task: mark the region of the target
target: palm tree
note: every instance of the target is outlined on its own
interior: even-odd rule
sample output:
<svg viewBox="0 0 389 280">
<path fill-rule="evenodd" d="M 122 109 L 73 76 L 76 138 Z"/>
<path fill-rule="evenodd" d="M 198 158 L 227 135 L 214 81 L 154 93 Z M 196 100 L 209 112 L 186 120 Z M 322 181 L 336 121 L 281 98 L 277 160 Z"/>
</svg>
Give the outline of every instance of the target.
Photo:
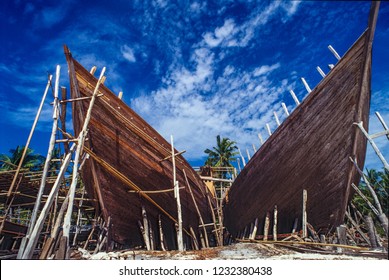
<svg viewBox="0 0 389 280">
<path fill-rule="evenodd" d="M 11 170 L 16 169 L 19 164 L 24 150 L 24 146 L 17 146 L 16 149 L 10 149 L 10 156 L 4 154 L 0 154 L 0 170 Z M 28 147 L 22 166 L 24 168 L 34 171 L 41 169 L 44 162 L 45 158 L 44 156 L 38 154 L 34 154 L 34 151 Z"/>
<path fill-rule="evenodd" d="M 216 138 L 217 139 L 217 143 L 216 147 L 213 147 L 213 149 L 206 149 L 204 152 L 209 155 L 208 156 L 207 161 L 206 159 L 205 165 L 209 166 L 220 167 L 232 167 L 234 166 L 230 163 L 234 160 L 234 156 L 238 154 L 237 150 L 238 148 L 235 141 L 231 141 L 229 138 L 225 138 L 221 139 L 219 134 Z"/>
</svg>

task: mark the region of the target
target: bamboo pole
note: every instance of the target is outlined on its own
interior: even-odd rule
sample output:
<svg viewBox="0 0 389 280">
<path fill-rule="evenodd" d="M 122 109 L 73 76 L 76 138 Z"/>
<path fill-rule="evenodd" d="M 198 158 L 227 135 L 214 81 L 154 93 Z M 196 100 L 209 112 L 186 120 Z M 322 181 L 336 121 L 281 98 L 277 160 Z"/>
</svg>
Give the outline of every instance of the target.
<svg viewBox="0 0 389 280">
<path fill-rule="evenodd" d="M 21 258 L 24 259 L 28 259 L 32 257 L 33 251 L 39 239 L 39 236 L 42 229 L 48 213 L 50 208 L 54 201 L 56 195 L 58 191 L 64 175 L 70 162 L 71 156 L 73 152 L 75 146 L 74 143 L 69 152 L 66 156 L 59 172 L 56 180 L 52 188 L 45 204 L 40 214 L 38 219 L 35 224 L 30 236 L 28 242 L 24 251 Z"/>
<path fill-rule="evenodd" d="M 62 100 L 60 101 L 61 107 L 61 112 L 60 117 L 61 127 L 62 137 L 65 138 L 66 138 L 66 119 L 67 107 L 67 103 L 65 102 L 62 103 L 61 101 L 63 101 L 67 99 L 67 92 L 66 87 L 61 87 L 61 98 Z M 68 142 L 64 142 L 64 147 L 65 153 L 68 153 L 69 149 L 69 144 Z"/>
<path fill-rule="evenodd" d="M 371 203 L 367 198 L 353 182 L 351 185 L 354 189 L 361 197 L 367 204 L 374 213 L 378 216 L 379 216 L 379 212 L 378 211 Z"/>
<path fill-rule="evenodd" d="M 372 147 L 375 152 L 383 164 L 385 169 L 389 171 L 389 165 L 388 163 L 378 148 L 373 140 L 369 135 L 366 130 L 365 130 L 363 126 L 363 122 L 358 122 L 360 123 L 355 123 L 353 124 L 357 125 L 368 140 Z"/>
<path fill-rule="evenodd" d="M 46 97 L 51 84 L 52 76 L 51 74 L 48 79 L 48 81 L 39 107 L 29 135 L 22 155 L 12 182 L 7 194 L 7 200 L 6 205 L 8 204 L 9 198 L 12 192 L 21 168 L 27 152 L 31 139 L 35 130 L 35 128 L 41 113 Z"/>
<path fill-rule="evenodd" d="M 358 172 L 361 176 L 372 196 L 379 214 L 381 214 L 383 213 L 381 205 L 377 196 L 374 190 L 369 181 L 363 172 L 359 167 L 356 161 L 356 159 L 354 160 L 350 157 L 349 157 L 351 161 L 352 161 Z"/>
<path fill-rule="evenodd" d="M 254 227 L 252 233 L 250 237 L 250 239 L 255 239 L 258 227 L 258 218 L 256 218 L 254 223 Z"/>
<path fill-rule="evenodd" d="M 257 134 L 260 141 L 260 144 L 263 145 L 264 143 L 264 141 L 260 133 Z"/>
<path fill-rule="evenodd" d="M 323 78 L 326 76 L 323 70 L 318 66 L 316 68 L 319 73 L 322 77 Z"/>
<path fill-rule="evenodd" d="M 266 124 L 266 128 L 269 135 L 270 137 L 272 135 L 271 128 L 270 130 L 270 126 L 267 122 Z"/>
<path fill-rule="evenodd" d="M 281 124 L 281 123 L 276 112 L 274 111 L 273 110 L 273 114 L 275 118 L 277 125 L 278 126 L 282 125 Z"/>
<path fill-rule="evenodd" d="M 361 229 L 359 225 L 354 220 L 354 218 L 353 220 L 351 216 L 346 210 L 345 216 L 346 214 L 346 216 L 349 220 L 351 223 L 355 228 L 364 240 L 370 245 L 370 241 L 369 240 L 365 234 Z"/>
<path fill-rule="evenodd" d="M 293 90 L 290 90 L 290 93 L 295 102 L 297 106 L 300 105 L 300 102 L 297 97 Z"/>
<path fill-rule="evenodd" d="M 251 157 L 248 149 L 246 149 L 246 151 L 248 158 L 249 162 L 251 159 Z"/>
<path fill-rule="evenodd" d="M 36 201 L 32 213 L 31 218 L 26 237 L 28 238 L 31 234 L 35 224 L 39 208 L 41 203 L 42 197 L 46 183 L 47 174 L 49 170 L 50 164 L 51 159 L 55 144 L 55 141 L 58 124 L 59 112 L 59 108 L 58 97 L 59 87 L 60 67 L 58 64 L 56 68 L 55 88 L 54 93 L 53 118 L 53 122 L 51 135 L 49 143 L 49 146 L 43 170 L 41 182 L 39 188 L 37 195 Z M 24 250 L 24 248 L 20 248 L 20 250 Z"/>
<path fill-rule="evenodd" d="M 273 226 L 273 240 L 276 241 L 277 241 L 277 220 L 278 212 L 277 205 L 275 205 L 274 210 L 274 215 L 273 219 L 274 217 Z"/>
<path fill-rule="evenodd" d="M 174 142 L 173 135 L 171 135 L 171 151 L 172 155 L 173 175 L 173 183 L 175 191 L 174 192 L 177 203 L 177 214 L 178 216 L 177 221 L 178 227 L 177 234 L 177 238 L 178 250 L 180 251 L 184 251 L 183 239 L 182 226 L 182 214 L 180 197 L 178 180 L 177 182 L 176 177 L 176 170 L 175 159 Z"/>
<path fill-rule="evenodd" d="M 194 196 L 193 192 L 189 184 L 189 182 L 185 171 L 183 168 L 183 172 L 186 182 L 188 188 L 194 204 L 197 213 L 201 224 L 204 232 L 205 244 L 207 248 L 209 247 L 209 243 L 207 233 L 206 228 L 204 224 L 204 220 L 203 219 L 197 203 Z"/>
<path fill-rule="evenodd" d="M 302 228 L 303 234 L 302 232 L 302 237 L 305 238 L 307 237 L 307 211 L 306 207 L 307 203 L 307 190 L 304 189 L 303 192 L 303 198 L 302 215 Z"/>
<path fill-rule="evenodd" d="M 85 193 L 85 185 L 82 192 L 82 194 L 81 199 L 79 203 L 77 216 L 76 227 L 76 231 L 74 236 L 72 245 L 75 246 L 76 244 L 78 234 L 80 230 L 80 226 L 79 225 L 82 217 L 81 208 L 82 206 Z"/>
<path fill-rule="evenodd" d="M 154 251 L 155 249 L 154 241 L 155 242 L 154 234 L 150 220 L 148 220 L 149 236 L 150 247 L 151 251 Z"/>
<path fill-rule="evenodd" d="M 240 150 L 240 148 L 238 148 L 238 151 L 241 157 L 243 166 L 243 168 L 246 164 L 246 162 Z"/>
<path fill-rule="evenodd" d="M 302 83 L 303 81 L 304 86 L 306 89 L 309 94 L 312 90 L 306 81 L 305 78 L 301 78 Z"/>
<path fill-rule="evenodd" d="M 146 247 L 146 248 L 149 252 L 151 249 L 150 243 L 150 239 L 149 237 L 150 235 L 148 221 L 147 217 L 147 213 L 145 209 L 144 205 L 142 205 L 142 214 L 143 222 L 144 236 Z"/>
<path fill-rule="evenodd" d="M 192 235 L 192 239 L 194 244 L 195 250 L 199 250 L 199 245 L 197 240 L 196 235 L 192 227 L 190 227 L 190 231 Z"/>
<path fill-rule="evenodd" d="M 338 60 L 342 59 L 341 58 L 340 56 L 336 51 L 330 44 L 328 47 L 328 48 L 331 52 L 336 58 Z"/>
<path fill-rule="evenodd" d="M 385 131 L 389 131 L 389 129 L 388 125 L 387 125 L 382 117 L 378 111 L 376 112 L 375 113 L 377 117 L 381 123 Z M 387 139 L 389 140 L 389 134 L 386 134 Z"/>
<path fill-rule="evenodd" d="M 286 115 L 287 116 L 291 115 L 290 114 L 285 103 L 281 103 L 282 106 Z"/>
<path fill-rule="evenodd" d="M 267 241 L 268 239 L 268 234 L 270 223 L 270 214 L 271 213 L 267 212 L 265 220 L 264 229 L 264 234 L 263 241 Z"/>
<path fill-rule="evenodd" d="M 158 219 L 159 231 L 160 241 L 161 249 L 162 251 L 166 251 L 165 245 L 164 242 L 164 236 L 162 226 L 161 215 L 158 215 Z"/>
<path fill-rule="evenodd" d="M 368 230 L 368 234 L 370 241 L 371 247 L 373 248 L 377 248 L 378 246 L 376 237 L 374 229 L 374 223 L 371 217 L 372 216 L 366 215 L 365 218 L 365 222 Z"/>
<path fill-rule="evenodd" d="M 87 132 L 87 129 L 91 116 L 92 109 L 97 95 L 99 87 L 102 82 L 102 78 L 104 75 L 106 67 L 104 67 L 101 72 L 100 76 L 92 96 L 82 129 L 79 135 L 78 139 L 79 139 L 75 156 L 73 168 L 72 181 L 69 191 L 70 192 L 68 209 L 65 215 L 63 229 L 63 236 L 67 238 L 67 243 L 69 240 L 69 234 L 70 230 L 71 218 L 73 210 L 73 207 L 75 192 L 78 181 L 79 172 L 78 171 L 78 166 L 81 152 L 83 147 Z"/>
</svg>

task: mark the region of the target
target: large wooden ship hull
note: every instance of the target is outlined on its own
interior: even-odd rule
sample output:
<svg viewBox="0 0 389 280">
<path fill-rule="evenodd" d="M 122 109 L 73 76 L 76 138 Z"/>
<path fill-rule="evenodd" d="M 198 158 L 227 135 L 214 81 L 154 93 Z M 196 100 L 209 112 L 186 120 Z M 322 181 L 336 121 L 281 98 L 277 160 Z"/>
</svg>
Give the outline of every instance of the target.
<svg viewBox="0 0 389 280">
<path fill-rule="evenodd" d="M 303 189 L 307 190 L 307 204 L 308 222 L 316 229 L 324 233 L 332 230 L 342 223 L 350 196 L 351 183 L 359 184 L 360 176 L 348 157 L 356 158 L 359 165 L 363 167 L 366 150 L 366 140 L 354 123 L 362 121 L 367 129 L 370 105 L 370 87 L 372 43 L 378 9 L 378 5 L 373 4 L 370 15 L 368 28 L 340 60 L 330 72 L 272 135 L 255 154 L 235 180 L 229 192 L 224 209 L 224 221 L 229 232 L 236 236 L 257 218 L 261 221 L 258 228 L 262 228 L 267 212 L 272 212 L 276 205 L 278 210 L 278 232 L 283 233 L 291 232 L 295 219 L 298 218 L 301 224 L 303 197 Z"/>
<path fill-rule="evenodd" d="M 91 155 L 82 169 L 82 177 L 89 196 L 98 200 L 98 206 L 107 224 L 109 223 L 109 236 L 113 241 L 130 246 L 144 245 L 139 225 L 140 221 L 143 225 L 142 205 L 146 211 L 147 218 L 154 233 L 154 241 L 159 238 L 159 217 L 161 217 L 163 232 L 169 249 L 176 249 L 176 239 L 177 205 L 173 190 L 173 168 L 171 156 L 171 145 L 146 122 L 105 86 L 101 85 L 99 89 L 99 93 L 92 110 L 85 149 Z M 191 195 L 188 188 L 191 188 L 199 210 L 205 223 L 210 222 L 212 204 L 207 198 L 207 189 L 197 174 L 180 154 L 175 157 L 177 175 L 180 191 L 184 237 L 184 242 L 188 239 L 191 226 L 198 234 L 199 224 L 199 217 Z M 79 100 L 72 103 L 73 123 L 76 136 L 80 133 L 89 104 L 89 99 L 81 99 L 87 97 L 91 97 L 97 83 L 97 79 L 73 58 L 68 48 L 65 45 L 65 54 L 68 62 L 71 88 L 71 98 Z"/>
</svg>

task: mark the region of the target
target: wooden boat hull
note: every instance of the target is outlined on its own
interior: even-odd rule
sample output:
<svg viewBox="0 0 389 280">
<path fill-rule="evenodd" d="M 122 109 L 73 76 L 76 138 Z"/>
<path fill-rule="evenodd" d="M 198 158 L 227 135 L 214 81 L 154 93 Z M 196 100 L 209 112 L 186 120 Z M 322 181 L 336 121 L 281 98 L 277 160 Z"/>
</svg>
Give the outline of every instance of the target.
<svg viewBox="0 0 389 280">
<path fill-rule="evenodd" d="M 149 125 L 106 87 L 102 85 L 99 89 L 99 94 L 94 105 L 88 129 L 88 140 L 85 146 L 91 157 L 82 169 L 82 177 L 89 196 L 98 199 L 101 212 L 106 222 L 110 221 L 110 238 L 118 243 L 133 246 L 143 245 L 142 235 L 137 221 L 143 222 L 142 205 L 145 209 L 154 234 L 155 241 L 159 235 L 158 219 L 161 214 L 163 231 L 169 248 L 176 248 L 176 238 L 175 223 L 177 219 L 177 206 L 173 190 L 173 170 L 171 158 L 166 160 L 162 160 L 171 155 L 171 145 Z M 182 209 L 182 215 L 185 241 L 191 226 L 197 233 L 199 226 L 199 218 L 188 188 L 191 188 L 204 222 L 210 222 L 211 208 L 208 202 L 206 187 L 197 174 L 182 156 L 176 156 L 177 179 L 179 183 Z M 90 97 L 98 80 L 79 64 L 72 56 L 65 45 L 65 52 L 68 62 L 71 87 L 71 98 Z M 73 121 L 75 134 L 78 135 L 82 127 L 89 103 L 89 99 L 73 102 Z M 183 170 L 187 175 L 189 186 L 187 185 Z M 159 193 L 152 193 L 156 191 L 163 191 Z"/>
<path fill-rule="evenodd" d="M 283 233 L 291 232 L 295 219 L 298 218 L 301 225 L 303 190 L 307 190 L 308 198 L 307 207 L 308 221 L 317 230 L 326 233 L 342 223 L 350 196 L 351 183 L 358 184 L 360 177 L 349 158 L 356 158 L 361 167 L 364 163 L 367 141 L 354 123 L 362 121 L 367 129 L 370 103 L 371 47 L 375 24 L 375 20 L 370 19 L 369 27 L 331 71 L 262 146 L 244 168 L 231 187 L 224 208 L 224 221 L 229 232 L 236 235 L 257 218 L 260 220 L 259 228 L 263 228 L 266 212 L 272 212 L 276 205 L 278 209 L 278 232 Z"/>
</svg>

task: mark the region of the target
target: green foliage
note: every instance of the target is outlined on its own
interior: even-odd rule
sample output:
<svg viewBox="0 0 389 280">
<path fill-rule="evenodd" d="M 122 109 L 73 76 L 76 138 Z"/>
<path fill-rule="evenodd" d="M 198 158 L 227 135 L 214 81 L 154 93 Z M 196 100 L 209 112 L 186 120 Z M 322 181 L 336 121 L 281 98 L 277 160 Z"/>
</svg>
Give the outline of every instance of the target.
<svg viewBox="0 0 389 280">
<path fill-rule="evenodd" d="M 225 138 L 221 139 L 219 134 L 216 138 L 217 142 L 216 146 L 211 149 L 206 149 L 204 152 L 209 155 L 208 156 L 207 161 L 206 159 L 205 165 L 209 166 L 220 167 L 232 167 L 234 166 L 230 163 L 235 160 L 234 157 L 238 154 L 237 150 L 238 148 L 235 141 L 231 141 L 229 138 Z"/>
<path fill-rule="evenodd" d="M 4 171 L 7 170 L 12 170 L 16 169 L 19 164 L 23 154 L 24 150 L 24 146 L 17 146 L 16 149 L 10 149 L 10 155 L 4 154 L 0 154 L 0 170 Z M 44 156 L 34 153 L 33 149 L 28 148 L 21 168 L 27 169 L 31 171 L 36 171 L 42 169 L 45 160 Z"/>
<path fill-rule="evenodd" d="M 388 170 L 378 171 L 374 169 L 369 169 L 371 170 L 366 170 L 365 174 L 369 182 L 377 196 L 382 208 L 382 211 L 388 215 L 389 207 L 388 197 L 389 189 L 389 174 Z M 375 216 L 371 209 L 363 199 L 356 193 L 353 198 L 352 202 L 363 215 L 369 215 L 369 214 L 373 217 Z M 372 204 L 375 205 L 373 198 L 365 182 L 361 181 L 359 188 L 363 194 L 367 197 Z"/>
</svg>

